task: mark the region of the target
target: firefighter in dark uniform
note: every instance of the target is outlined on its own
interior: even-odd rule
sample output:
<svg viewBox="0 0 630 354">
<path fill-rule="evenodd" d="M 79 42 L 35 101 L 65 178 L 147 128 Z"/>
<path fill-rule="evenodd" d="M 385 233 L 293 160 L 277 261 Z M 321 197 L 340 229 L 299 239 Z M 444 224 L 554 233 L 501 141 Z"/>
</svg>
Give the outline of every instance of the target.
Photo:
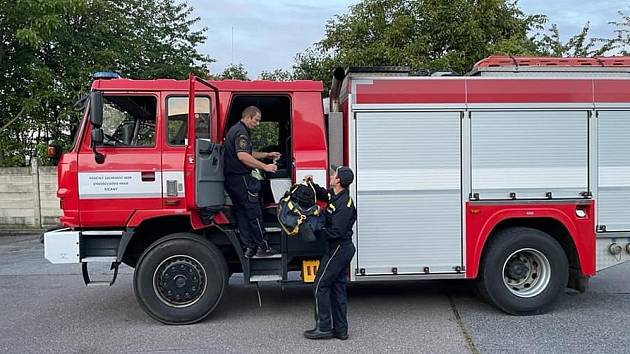
<svg viewBox="0 0 630 354">
<path fill-rule="evenodd" d="M 354 203 L 349 194 L 348 188 L 355 178 L 351 168 L 332 166 L 333 172 L 330 179 L 331 190 L 327 190 L 313 183 L 318 199 L 327 202 L 325 213 L 326 219 L 325 227 L 317 236 L 326 239 L 328 245 L 327 250 L 320 263 L 315 281 L 314 295 L 315 299 L 315 314 L 316 324 L 315 328 L 304 332 L 305 337 L 311 339 L 326 339 L 334 337 L 344 340 L 348 339 L 347 306 L 347 296 L 346 287 L 349 270 L 349 265 L 356 251 L 355 247 L 352 241 L 353 229 L 357 213 Z M 304 179 L 312 181 L 312 176 L 308 176 Z"/>
<path fill-rule="evenodd" d="M 262 212 L 258 194 L 261 188 L 261 181 L 252 176 L 252 170 L 257 169 L 272 173 L 277 172 L 277 166 L 273 164 L 266 164 L 258 160 L 267 158 L 276 159 L 282 155 L 277 152 L 253 152 L 249 131 L 255 128 L 260 124 L 261 116 L 261 110 L 254 106 L 249 106 L 242 113 L 241 120 L 229 129 L 224 142 L 225 149 L 224 162 L 225 188 L 232 201 L 237 220 L 240 237 L 244 250 L 245 257 L 250 258 L 254 256 L 265 257 L 278 253 L 270 247 L 265 237 L 262 221 Z"/>
</svg>

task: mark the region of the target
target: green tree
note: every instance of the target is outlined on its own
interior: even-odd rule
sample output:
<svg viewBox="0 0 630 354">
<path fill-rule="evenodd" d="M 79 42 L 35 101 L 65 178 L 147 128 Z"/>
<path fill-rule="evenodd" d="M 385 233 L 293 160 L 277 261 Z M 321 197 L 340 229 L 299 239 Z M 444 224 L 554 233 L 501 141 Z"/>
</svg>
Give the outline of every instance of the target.
<svg viewBox="0 0 630 354">
<path fill-rule="evenodd" d="M 280 144 L 279 139 L 279 131 L 280 123 L 276 121 L 265 121 L 263 116 L 263 122 L 257 127 L 251 131 L 251 135 L 252 145 L 255 151 L 262 151 L 269 152 L 278 150 Z"/>
<path fill-rule="evenodd" d="M 241 80 L 245 81 L 249 80 L 247 75 L 249 75 L 245 68 L 243 64 L 239 63 L 240 64 L 231 64 L 226 67 L 222 73 L 218 75 L 213 77 L 214 79 L 219 80 L 230 80 L 228 79 L 237 80 Z"/>
<path fill-rule="evenodd" d="M 399 65 L 408 66 L 413 70 L 428 69 L 467 72 L 475 62 L 495 52 L 497 47 L 516 55 L 535 50 L 533 39 L 528 37 L 529 31 L 544 24 L 545 17 L 541 15 L 526 16 L 515 3 L 502 0 L 455 0 L 447 2 L 440 0 L 364 0 L 350 8 L 350 13 L 336 16 L 326 24 L 324 38 L 306 51 L 297 55 L 294 70 L 297 78 L 313 78 L 329 83 L 331 70 L 336 66 L 365 65 Z"/>
<path fill-rule="evenodd" d="M 24 156 L 31 156 L 48 142 L 55 141 L 69 146 L 72 132 L 81 115 L 72 109 L 74 102 L 88 90 L 92 72 L 105 70 L 116 71 L 126 77 L 143 79 L 163 77 L 183 79 L 191 71 L 199 75 L 207 75 L 207 66 L 213 59 L 199 53 L 196 48 L 205 41 L 205 28 L 193 29 L 200 19 L 191 16 L 192 7 L 175 0 L 130 0 L 122 2 L 111 0 L 0 0 L 0 109 L 0 166 L 24 164 Z"/>
<path fill-rule="evenodd" d="M 630 16 L 626 15 L 623 11 L 617 11 L 621 19 L 609 22 L 612 25 L 616 28 L 614 29 L 615 37 L 611 41 L 614 48 L 619 50 L 619 54 L 627 56 L 630 55 Z"/>
<path fill-rule="evenodd" d="M 262 71 L 259 77 L 261 80 L 280 81 L 289 81 L 293 79 L 293 74 L 289 71 L 281 69 L 276 69 L 272 71 Z"/>
<path fill-rule="evenodd" d="M 569 38 L 566 42 L 562 41 L 559 29 L 557 25 L 553 24 L 547 29 L 547 33 L 537 35 L 535 41 L 538 55 L 557 57 L 579 57 L 598 56 L 603 55 L 614 49 L 615 45 L 614 40 L 589 37 L 590 23 L 587 22 L 579 33 Z"/>
</svg>

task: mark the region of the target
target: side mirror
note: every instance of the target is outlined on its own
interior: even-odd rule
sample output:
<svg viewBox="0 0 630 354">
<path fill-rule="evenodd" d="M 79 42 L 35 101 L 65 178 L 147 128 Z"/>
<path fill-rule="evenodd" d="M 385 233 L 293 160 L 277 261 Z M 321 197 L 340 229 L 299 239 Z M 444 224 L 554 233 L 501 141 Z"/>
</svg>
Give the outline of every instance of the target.
<svg viewBox="0 0 630 354">
<path fill-rule="evenodd" d="M 97 151 L 96 147 L 102 145 L 104 140 L 104 134 L 102 129 L 101 129 L 103 117 L 103 96 L 102 92 L 96 91 L 92 91 L 90 94 L 90 121 L 92 125 L 91 138 L 91 143 L 92 149 L 95 155 L 95 161 L 99 164 L 104 163 L 106 156 Z"/>
<path fill-rule="evenodd" d="M 99 128 L 102 126 L 103 110 L 103 96 L 102 92 L 98 91 L 92 91 L 90 94 L 90 122 L 94 127 Z"/>
<path fill-rule="evenodd" d="M 94 148 L 103 144 L 104 139 L 104 135 L 103 130 L 99 127 L 94 127 L 91 132 L 91 144 L 93 148 Z"/>
</svg>

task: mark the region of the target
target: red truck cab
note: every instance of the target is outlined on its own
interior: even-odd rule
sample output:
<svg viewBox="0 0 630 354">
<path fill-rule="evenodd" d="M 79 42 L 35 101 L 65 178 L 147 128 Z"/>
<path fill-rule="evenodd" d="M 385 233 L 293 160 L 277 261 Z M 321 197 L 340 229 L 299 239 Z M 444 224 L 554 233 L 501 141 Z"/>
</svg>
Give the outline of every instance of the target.
<svg viewBox="0 0 630 354">
<path fill-rule="evenodd" d="M 104 157 L 101 163 L 96 161 L 91 139 L 93 125 L 88 124 L 90 111 L 86 112 L 72 149 L 61 158 L 59 165 L 59 195 L 63 208 L 62 224 L 75 229 L 137 227 L 144 221 L 161 216 L 187 215 L 194 230 L 205 227 L 195 215 L 196 207 L 190 207 L 186 201 L 187 191 L 196 187 L 185 182 L 185 171 L 191 160 L 185 160 L 189 137 L 186 123 L 189 117 L 188 97 L 190 89 L 190 81 L 112 79 L 95 81 L 92 86 L 93 91 L 103 93 L 103 123 L 104 142 L 95 148 Z M 283 154 L 278 173 L 270 179 L 294 179 L 296 175 L 313 174 L 326 177 L 327 153 L 321 98 L 322 83 L 307 81 L 280 82 L 262 81 L 223 81 L 210 83 L 217 88 L 216 92 L 195 80 L 195 104 L 192 118 L 195 122 L 195 138 L 209 139 L 214 143 L 220 143 L 230 126 L 239 120 L 242 109 L 249 105 L 258 105 L 263 112 L 262 124 L 269 137 L 260 137 L 271 145 L 255 147 L 260 149 L 275 148 Z M 225 219 L 219 218 L 219 223 L 225 223 Z M 307 129 L 295 129 L 296 125 Z"/>
</svg>

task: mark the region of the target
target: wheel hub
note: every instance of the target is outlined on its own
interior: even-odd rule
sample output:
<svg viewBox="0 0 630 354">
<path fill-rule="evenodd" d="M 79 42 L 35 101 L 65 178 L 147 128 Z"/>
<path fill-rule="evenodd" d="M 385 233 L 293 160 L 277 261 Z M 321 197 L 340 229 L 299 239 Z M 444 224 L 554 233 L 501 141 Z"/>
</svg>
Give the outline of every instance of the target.
<svg viewBox="0 0 630 354">
<path fill-rule="evenodd" d="M 519 297 L 526 298 L 537 296 L 545 290 L 550 283 L 551 275 L 551 266 L 549 261 L 543 253 L 535 249 L 529 248 L 524 248 L 513 252 L 506 260 L 503 267 L 503 278 L 504 284 L 511 293 Z"/>
<path fill-rule="evenodd" d="M 527 276 L 527 275 L 530 270 L 526 263 L 520 260 L 515 260 L 509 264 L 509 277 L 515 280 L 518 280 L 523 278 Z"/>
<path fill-rule="evenodd" d="M 154 280 L 157 292 L 162 301 L 169 305 L 177 307 L 183 307 L 191 305 L 199 299 L 205 290 L 205 286 L 206 278 L 204 269 L 196 259 L 188 256 L 176 256 L 163 261 L 157 269 L 155 273 Z"/>
</svg>

